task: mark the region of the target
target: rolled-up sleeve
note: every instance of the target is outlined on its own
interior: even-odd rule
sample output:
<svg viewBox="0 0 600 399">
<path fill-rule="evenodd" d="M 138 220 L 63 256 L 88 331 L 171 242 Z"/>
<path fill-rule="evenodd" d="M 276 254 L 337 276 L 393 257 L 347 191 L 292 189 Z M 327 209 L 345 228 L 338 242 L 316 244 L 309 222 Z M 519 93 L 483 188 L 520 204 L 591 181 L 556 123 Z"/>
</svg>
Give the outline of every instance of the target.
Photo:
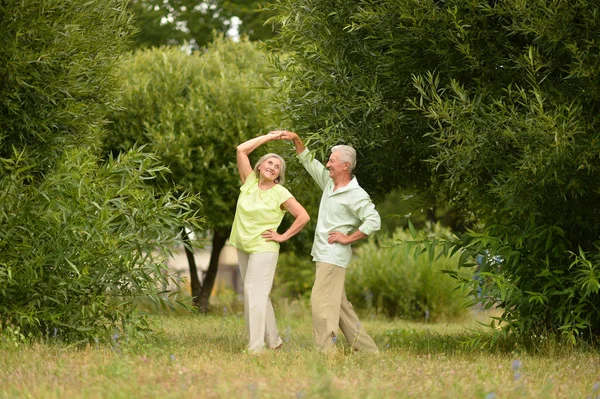
<svg viewBox="0 0 600 399">
<path fill-rule="evenodd" d="M 354 211 L 357 217 L 362 223 L 358 228 L 364 235 L 369 235 L 381 229 L 381 218 L 374 205 L 368 196 L 357 199 L 355 203 Z"/>
</svg>

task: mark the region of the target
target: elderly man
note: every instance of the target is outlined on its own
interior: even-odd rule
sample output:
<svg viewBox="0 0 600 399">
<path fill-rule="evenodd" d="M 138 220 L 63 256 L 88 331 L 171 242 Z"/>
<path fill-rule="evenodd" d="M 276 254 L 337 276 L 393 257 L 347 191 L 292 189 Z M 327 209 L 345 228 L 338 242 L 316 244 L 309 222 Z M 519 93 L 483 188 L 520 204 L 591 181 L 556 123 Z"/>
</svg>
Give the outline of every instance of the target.
<svg viewBox="0 0 600 399">
<path fill-rule="evenodd" d="M 316 264 L 316 276 L 311 296 L 311 301 L 314 335 L 319 348 L 326 352 L 334 348 L 339 326 L 352 348 L 358 352 L 377 353 L 378 349 L 372 338 L 365 332 L 351 304 L 347 299 L 344 286 L 347 265 L 351 262 L 352 252 L 350 244 L 371 234 L 380 229 L 381 219 L 369 196 L 359 185 L 352 172 L 356 165 L 356 152 L 352 147 L 344 145 L 334 146 L 326 166 L 315 159 L 296 133 L 285 131 L 280 138 L 293 142 L 300 162 L 323 191 L 320 203 L 316 230 L 311 254 Z"/>
</svg>

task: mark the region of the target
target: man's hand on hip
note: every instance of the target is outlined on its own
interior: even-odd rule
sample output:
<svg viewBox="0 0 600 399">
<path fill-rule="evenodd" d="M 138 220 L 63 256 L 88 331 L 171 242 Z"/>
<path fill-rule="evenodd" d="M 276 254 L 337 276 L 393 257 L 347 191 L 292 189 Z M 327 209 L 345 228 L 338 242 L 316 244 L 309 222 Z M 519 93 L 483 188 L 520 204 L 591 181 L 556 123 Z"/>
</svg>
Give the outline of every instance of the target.
<svg viewBox="0 0 600 399">
<path fill-rule="evenodd" d="M 351 242 L 348 236 L 349 235 L 343 234 L 344 233 L 333 231 L 335 232 L 329 232 L 328 243 L 330 244 L 337 243 L 335 242 L 345 245 L 350 244 Z"/>
</svg>

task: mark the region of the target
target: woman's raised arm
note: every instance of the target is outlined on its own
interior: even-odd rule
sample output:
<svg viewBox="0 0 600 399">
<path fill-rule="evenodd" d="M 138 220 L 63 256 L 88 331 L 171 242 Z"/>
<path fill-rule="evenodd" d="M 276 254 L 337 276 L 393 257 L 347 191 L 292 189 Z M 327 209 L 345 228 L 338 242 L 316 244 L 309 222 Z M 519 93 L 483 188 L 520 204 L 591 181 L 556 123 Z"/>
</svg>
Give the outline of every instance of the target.
<svg viewBox="0 0 600 399">
<path fill-rule="evenodd" d="M 252 171 L 252 167 L 249 158 L 249 154 L 261 145 L 269 141 L 280 139 L 283 132 L 281 131 L 272 131 L 267 134 L 253 138 L 237 146 L 237 166 L 241 181 L 243 184 Z"/>
</svg>

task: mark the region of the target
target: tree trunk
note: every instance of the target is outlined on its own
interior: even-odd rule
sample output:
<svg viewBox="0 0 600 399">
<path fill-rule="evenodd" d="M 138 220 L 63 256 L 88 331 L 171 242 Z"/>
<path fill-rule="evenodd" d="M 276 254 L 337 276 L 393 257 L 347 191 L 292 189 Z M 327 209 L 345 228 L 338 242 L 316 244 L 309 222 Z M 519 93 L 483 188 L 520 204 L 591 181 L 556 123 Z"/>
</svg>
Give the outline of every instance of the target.
<svg viewBox="0 0 600 399">
<path fill-rule="evenodd" d="M 209 312 L 209 300 L 214 284 L 216 276 L 218 270 L 219 258 L 221 251 L 225 244 L 230 234 L 230 228 L 226 228 L 224 229 L 215 229 L 213 232 L 212 248 L 208 270 L 205 274 L 199 296 L 194 298 L 194 300 L 198 299 L 197 306 L 195 301 L 194 304 L 200 312 L 205 313 Z"/>
<path fill-rule="evenodd" d="M 436 209 L 435 205 L 431 205 L 433 206 L 427 208 L 426 216 L 427 220 L 433 224 L 435 224 L 437 221 L 436 213 Z"/>
<path fill-rule="evenodd" d="M 193 306 L 199 309 L 200 304 L 199 299 L 201 294 L 202 284 L 198 276 L 198 272 L 197 267 L 195 261 L 193 249 L 191 247 L 191 243 L 187 232 L 184 227 L 182 230 L 183 234 L 183 239 L 185 243 L 184 247 L 189 266 L 190 276 L 191 290 L 192 300 Z"/>
</svg>

